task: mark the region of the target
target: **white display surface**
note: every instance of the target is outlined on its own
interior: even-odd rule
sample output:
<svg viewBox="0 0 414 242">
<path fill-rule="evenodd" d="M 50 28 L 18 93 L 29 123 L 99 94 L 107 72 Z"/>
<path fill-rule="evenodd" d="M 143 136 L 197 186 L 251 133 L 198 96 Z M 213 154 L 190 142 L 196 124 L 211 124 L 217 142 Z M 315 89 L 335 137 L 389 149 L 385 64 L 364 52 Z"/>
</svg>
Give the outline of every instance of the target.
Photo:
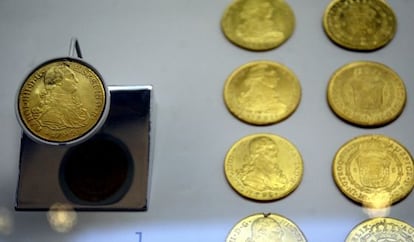
<svg viewBox="0 0 414 242">
<path fill-rule="evenodd" d="M 288 0 L 296 15 L 296 28 L 291 38 L 279 48 L 263 52 L 248 51 L 235 46 L 226 39 L 220 29 L 221 17 L 230 0 L 121 1 L 1 0 L 0 5 L 0 106 L 1 110 L 0 161 L 0 241 L 179 241 L 224 241 L 231 228 L 241 219 L 253 213 L 270 212 L 281 214 L 297 224 L 310 242 L 330 242 L 343 241 L 352 228 L 369 217 L 368 212 L 342 195 L 335 185 L 331 173 L 333 155 L 341 145 L 355 136 L 370 133 L 384 134 L 397 140 L 414 153 L 414 92 L 414 13 L 414 0 L 387 0 L 397 14 L 398 28 L 395 38 L 384 48 L 374 52 L 362 53 L 344 50 L 333 44 L 323 32 L 322 17 L 329 0 Z M 16 185 L 17 185 L 20 129 L 14 113 L 15 97 L 18 87 L 29 72 L 45 60 L 68 54 L 70 38 L 75 36 L 79 39 L 85 60 L 99 70 L 108 85 L 153 84 L 156 105 L 154 149 L 149 208 L 147 212 L 78 212 L 76 225 L 68 232 L 60 234 L 50 226 L 45 212 L 14 212 Z M 278 201 L 261 203 L 242 198 L 228 184 L 224 176 L 223 161 L 228 149 L 241 137 L 258 132 L 269 132 L 285 137 L 298 147 L 304 161 L 304 176 L 301 184 L 291 195 Z M 326 100 L 326 87 L 331 74 L 342 65 L 355 60 L 370 60 L 384 63 L 396 71 L 405 82 L 408 98 L 404 112 L 395 122 L 381 128 L 367 129 L 352 126 L 338 119 L 330 110 Z M 233 117 L 225 107 L 222 95 L 225 80 L 235 68 L 250 61 L 262 59 L 273 60 L 284 64 L 295 72 L 302 85 L 302 98 L 298 108 L 292 116 L 281 123 L 259 127 L 246 124 Z M 414 224 L 414 193 L 388 209 L 389 216 Z"/>
</svg>

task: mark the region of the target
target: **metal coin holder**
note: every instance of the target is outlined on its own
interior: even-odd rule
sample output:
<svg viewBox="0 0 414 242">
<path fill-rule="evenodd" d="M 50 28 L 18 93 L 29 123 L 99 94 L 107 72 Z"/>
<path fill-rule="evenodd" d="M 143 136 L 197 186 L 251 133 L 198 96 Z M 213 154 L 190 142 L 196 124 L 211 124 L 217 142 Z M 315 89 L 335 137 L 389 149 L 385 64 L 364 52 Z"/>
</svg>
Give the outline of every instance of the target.
<svg viewBox="0 0 414 242">
<path fill-rule="evenodd" d="M 19 166 L 19 177 L 16 198 L 15 210 L 48 210 L 56 204 L 64 204 L 76 210 L 97 211 L 144 211 L 148 208 L 151 161 L 151 126 L 152 100 L 152 86 L 146 85 L 134 85 L 130 86 L 108 86 L 108 107 L 98 123 L 93 130 L 79 139 L 64 143 L 53 143 L 34 138 L 22 123 Z M 70 46 L 69 55 L 82 58 L 78 41 L 73 39 Z"/>
</svg>

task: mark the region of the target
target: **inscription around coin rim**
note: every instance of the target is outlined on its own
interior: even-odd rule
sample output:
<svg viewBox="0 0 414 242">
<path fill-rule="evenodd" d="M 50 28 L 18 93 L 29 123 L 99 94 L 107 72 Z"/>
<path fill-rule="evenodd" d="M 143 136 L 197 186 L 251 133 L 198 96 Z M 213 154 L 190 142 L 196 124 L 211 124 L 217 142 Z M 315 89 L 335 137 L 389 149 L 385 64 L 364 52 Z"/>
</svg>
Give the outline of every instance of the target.
<svg viewBox="0 0 414 242">
<path fill-rule="evenodd" d="M 245 197 L 250 199 L 264 201 L 273 201 L 287 196 L 295 190 L 300 185 L 303 175 L 303 163 L 301 155 L 295 146 L 286 139 L 273 134 L 263 133 L 258 133 L 256 134 L 249 135 L 242 138 L 232 145 L 225 158 L 224 167 L 226 178 L 230 185 L 236 192 Z M 270 192 L 269 189 L 263 191 L 258 191 L 248 187 L 243 183 L 240 172 L 238 172 L 238 167 L 242 165 L 246 165 L 245 157 L 249 152 L 245 151 L 246 146 L 250 145 L 251 141 L 257 138 L 262 138 L 262 137 L 271 139 L 278 147 L 278 156 L 283 156 L 286 160 L 277 163 L 281 164 L 282 168 L 278 167 L 284 173 L 286 180 L 285 187 L 279 188 L 272 188 Z M 290 170 L 286 176 L 287 172 L 283 167 L 289 167 Z M 270 174 L 273 178 L 277 174 Z"/>
<path fill-rule="evenodd" d="M 368 241 L 369 237 L 374 236 L 376 240 L 379 239 L 384 239 L 384 236 L 390 238 L 395 238 L 401 237 L 404 239 L 411 239 L 410 241 L 414 241 L 414 228 L 410 225 L 400 220 L 393 218 L 385 217 L 383 218 L 374 218 L 366 220 L 354 227 L 348 235 L 345 242 L 349 242 L 360 241 L 360 239 L 365 239 L 362 241 Z M 397 241 L 402 241 L 401 239 Z"/>
<path fill-rule="evenodd" d="M 333 178 L 340 191 L 345 195 L 356 202 L 371 208 L 380 208 L 387 207 L 396 202 L 406 197 L 412 191 L 414 184 L 414 166 L 412 158 L 408 150 L 395 140 L 383 135 L 360 135 L 343 144 L 335 155 L 332 165 Z M 367 150 L 359 151 L 361 145 L 370 146 L 378 146 L 378 142 L 380 147 L 376 147 L 375 150 L 382 148 L 384 153 L 386 152 L 388 156 L 392 156 L 397 159 L 394 163 L 396 163 L 393 173 L 399 173 L 394 175 L 396 178 L 392 185 L 385 188 L 371 188 L 358 183 L 353 177 L 355 173 L 350 167 L 356 156 L 366 153 Z M 376 144 L 372 142 L 377 142 Z"/>
<path fill-rule="evenodd" d="M 226 242 L 253 241 L 253 240 L 246 240 L 247 234 L 251 235 L 251 226 L 254 221 L 261 218 L 270 218 L 274 220 L 282 227 L 285 232 L 288 232 L 288 236 L 295 239 L 296 242 L 305 242 L 307 241 L 303 233 L 297 225 L 293 222 L 287 218 L 281 215 L 273 213 L 264 214 L 262 213 L 256 213 L 258 214 L 253 214 L 242 219 L 236 223 L 227 235 Z M 252 238 L 247 238 L 248 239 Z"/>
<path fill-rule="evenodd" d="M 283 24 L 283 28 L 280 32 L 285 36 L 280 40 L 275 39 L 271 41 L 250 41 L 244 38 L 240 37 L 235 34 L 237 27 L 240 23 L 239 18 L 235 16 L 240 14 L 242 6 L 247 0 L 234 0 L 226 9 L 222 17 L 221 22 L 221 28 L 225 36 L 229 41 L 238 46 L 247 49 L 251 50 L 260 51 L 269 50 L 277 47 L 281 45 L 288 40 L 291 36 L 294 30 L 295 24 L 295 18 L 294 13 L 290 6 L 286 2 L 282 0 L 269 0 L 268 2 L 273 5 L 274 9 L 280 10 L 281 14 L 279 14 L 278 18 L 283 18 L 283 21 L 276 21 L 280 24 Z M 258 29 L 261 26 L 257 26 Z"/>
<path fill-rule="evenodd" d="M 16 112 L 18 120 L 26 134 L 31 138 L 37 142 L 55 145 L 64 144 L 71 144 L 79 142 L 92 133 L 96 132 L 105 119 L 109 109 L 109 103 L 108 92 L 102 78 L 94 68 L 85 62 L 81 60 L 69 57 L 63 57 L 49 60 L 41 64 L 31 71 L 20 87 L 17 94 L 17 99 Z M 65 138 L 67 131 L 60 134 L 53 131 L 43 134 L 35 130 L 35 126 L 32 126 L 30 122 L 34 122 L 35 120 L 32 116 L 29 103 L 33 97 L 34 93 L 39 94 L 37 89 L 49 66 L 58 66 L 56 65 L 68 66 L 75 73 L 82 75 L 82 79 L 85 79 L 89 82 L 90 88 L 95 93 L 88 93 L 96 99 L 94 103 L 89 105 L 97 107 L 89 113 L 95 121 L 90 123 L 87 129 L 80 132 L 79 131 L 74 135 L 72 134 Z M 81 88 L 79 92 L 85 92 Z"/>
<path fill-rule="evenodd" d="M 404 109 L 406 101 L 406 89 L 403 81 L 396 72 L 384 64 L 372 61 L 355 61 L 346 64 L 336 70 L 329 80 L 327 91 L 327 98 L 329 106 L 336 115 L 342 119 L 352 124 L 363 126 L 380 126 L 388 124 L 398 118 Z M 381 94 L 384 101 L 383 108 L 379 108 L 375 111 L 360 110 L 361 108 L 357 105 L 351 103 L 345 93 L 350 84 L 355 78 L 351 77 L 352 73 L 359 70 L 366 72 L 361 75 L 369 76 L 370 79 L 378 78 L 382 81 L 384 86 Z"/>
<path fill-rule="evenodd" d="M 223 96 L 226 106 L 231 113 L 240 120 L 255 125 L 267 125 L 276 123 L 284 120 L 292 115 L 296 110 L 299 105 L 301 98 L 301 86 L 299 80 L 291 70 L 285 66 L 277 62 L 265 60 L 258 60 L 249 62 L 240 66 L 233 71 L 227 79 L 223 91 Z M 260 66 L 265 66 L 273 71 L 278 71 L 278 86 L 281 86 L 282 91 L 277 91 L 280 93 L 286 107 L 280 114 L 276 109 L 268 111 L 263 109 L 268 107 L 263 105 L 262 109 L 249 110 L 245 105 L 241 104 L 237 101 L 237 97 L 240 96 L 239 89 L 241 84 L 245 82 L 245 77 L 250 70 Z"/>
<path fill-rule="evenodd" d="M 377 0 L 367 0 L 363 1 L 359 0 L 333 0 L 326 9 L 323 20 L 323 26 L 326 34 L 333 42 L 345 48 L 352 50 L 363 50 L 370 51 L 378 49 L 389 43 L 393 38 L 396 32 L 397 21 L 394 13 L 392 9 L 385 1 Z M 387 15 L 386 27 L 384 29 L 380 29 L 379 34 L 371 36 L 372 40 L 367 37 L 361 38 L 358 40 L 353 39 L 351 34 L 343 32 L 338 26 L 347 23 L 338 17 L 342 14 L 342 6 L 348 7 L 354 4 L 368 4 L 361 6 L 366 6 L 371 3 L 375 3 L 374 8 L 378 11 L 382 10 L 382 14 L 378 14 L 383 17 L 383 21 Z"/>
</svg>

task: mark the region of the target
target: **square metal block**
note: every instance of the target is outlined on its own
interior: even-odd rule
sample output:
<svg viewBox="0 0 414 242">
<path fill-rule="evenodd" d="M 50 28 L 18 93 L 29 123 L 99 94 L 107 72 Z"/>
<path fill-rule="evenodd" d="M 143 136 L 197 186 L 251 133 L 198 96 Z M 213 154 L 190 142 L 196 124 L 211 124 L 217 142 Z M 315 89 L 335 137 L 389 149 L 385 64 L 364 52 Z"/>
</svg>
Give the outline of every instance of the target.
<svg viewBox="0 0 414 242">
<path fill-rule="evenodd" d="M 151 160 L 151 118 L 152 86 L 109 86 L 111 101 L 109 113 L 104 125 L 93 137 L 82 143 L 72 146 L 57 146 L 35 143 L 23 133 L 21 140 L 19 177 L 16 202 L 16 210 L 47 210 L 53 205 L 59 203 L 67 204 L 77 210 L 130 210 L 141 211 L 147 209 L 149 192 Z"/>
</svg>

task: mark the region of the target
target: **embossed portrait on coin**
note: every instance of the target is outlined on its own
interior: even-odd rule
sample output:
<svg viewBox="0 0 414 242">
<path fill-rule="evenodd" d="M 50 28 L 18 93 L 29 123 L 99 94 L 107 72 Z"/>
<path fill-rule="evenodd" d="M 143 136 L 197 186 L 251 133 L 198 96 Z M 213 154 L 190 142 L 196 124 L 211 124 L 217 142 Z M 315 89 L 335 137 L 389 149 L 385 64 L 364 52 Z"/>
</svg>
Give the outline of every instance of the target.
<svg viewBox="0 0 414 242">
<path fill-rule="evenodd" d="M 282 41 L 284 38 L 284 33 L 277 30 L 277 23 L 275 23 L 273 19 L 274 15 L 274 9 L 272 5 L 269 1 L 265 0 L 247 0 L 243 6 L 240 12 L 239 16 L 241 23 L 237 27 L 235 32 L 237 36 L 248 42 L 269 42 Z"/>
<path fill-rule="evenodd" d="M 384 100 L 384 96 L 385 84 L 380 77 L 372 74 L 364 73 L 358 69 L 354 73 L 352 81 L 351 79 L 351 84 L 354 106 L 355 104 L 355 108 L 366 110 L 375 110 L 379 109 L 383 106 Z"/>
<path fill-rule="evenodd" d="M 241 92 L 238 98 L 239 103 L 244 106 L 248 109 L 256 111 L 271 111 L 276 114 L 280 114 L 286 112 L 286 104 L 281 101 L 279 96 L 278 85 L 280 78 L 276 70 L 272 69 L 268 65 L 264 64 L 259 64 L 252 67 L 248 70 L 243 83 L 244 87 Z"/>
<path fill-rule="evenodd" d="M 38 129 L 47 128 L 53 130 L 63 130 L 69 128 L 74 129 L 83 127 L 87 125 L 90 115 L 88 111 L 84 106 L 77 92 L 79 80 L 76 76 L 75 72 L 65 65 L 53 66 L 45 72 L 43 79 L 44 89 L 40 91 L 39 95 L 40 103 L 31 109 L 33 117 L 37 122 L 39 126 Z"/>
<path fill-rule="evenodd" d="M 259 218 L 253 221 L 251 227 L 251 236 L 245 241 L 248 242 L 279 242 L 283 240 L 284 238 L 284 232 L 282 228 L 279 223 L 275 220 L 271 218 L 267 217 L 262 217 L 264 218 Z"/>
<path fill-rule="evenodd" d="M 368 146 L 361 145 L 360 149 L 360 153 L 356 159 L 357 161 L 359 172 L 359 179 L 362 185 L 369 188 L 382 188 L 387 186 L 390 182 L 390 162 L 384 150 L 378 149 L 379 148 L 373 149 Z"/>
<path fill-rule="evenodd" d="M 262 192 L 265 191 L 270 191 L 282 189 L 286 186 L 287 179 L 283 172 L 278 165 L 278 153 L 279 151 L 276 143 L 271 139 L 267 137 L 257 137 L 250 141 L 249 146 L 249 153 L 245 159 L 245 163 L 239 172 L 242 183 L 254 190 Z"/>
<path fill-rule="evenodd" d="M 346 25 L 347 32 L 355 36 L 364 36 L 374 34 L 377 28 L 377 23 L 375 19 L 377 15 L 376 11 L 367 5 L 356 4 L 352 4 L 347 12 L 346 19 L 344 22 Z"/>
</svg>

